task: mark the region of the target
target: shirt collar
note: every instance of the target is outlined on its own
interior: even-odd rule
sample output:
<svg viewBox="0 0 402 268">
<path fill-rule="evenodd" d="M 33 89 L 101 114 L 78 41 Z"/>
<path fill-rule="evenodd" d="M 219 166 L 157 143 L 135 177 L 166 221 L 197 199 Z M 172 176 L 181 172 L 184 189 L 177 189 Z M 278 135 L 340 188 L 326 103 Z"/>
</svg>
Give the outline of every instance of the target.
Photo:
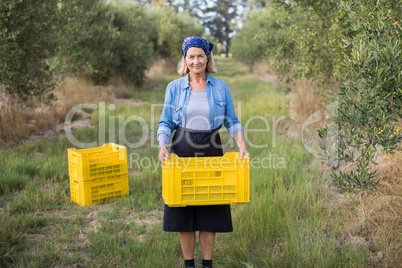
<svg viewBox="0 0 402 268">
<path fill-rule="evenodd" d="M 214 85 L 214 82 L 212 78 L 214 77 L 210 76 L 207 74 L 207 82 L 212 83 L 210 84 Z"/>
<path fill-rule="evenodd" d="M 183 89 L 189 88 L 190 87 L 189 84 L 189 73 L 187 73 L 187 74 L 184 78 L 184 85 Z M 208 82 L 213 85 L 214 85 L 213 77 L 207 74 L 207 84 Z"/>
</svg>

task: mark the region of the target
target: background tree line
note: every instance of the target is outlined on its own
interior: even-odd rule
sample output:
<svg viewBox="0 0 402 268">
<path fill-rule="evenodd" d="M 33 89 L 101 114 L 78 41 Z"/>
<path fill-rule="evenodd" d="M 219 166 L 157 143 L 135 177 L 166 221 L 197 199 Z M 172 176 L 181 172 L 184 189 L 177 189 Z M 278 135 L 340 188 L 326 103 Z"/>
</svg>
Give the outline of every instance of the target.
<svg viewBox="0 0 402 268">
<path fill-rule="evenodd" d="M 52 98 L 51 90 L 53 89 L 55 76 L 63 74 L 84 76 L 97 84 L 106 84 L 113 76 L 121 76 L 127 82 L 138 86 L 143 82 L 145 71 L 149 69 L 156 57 L 168 58 L 178 60 L 180 53 L 180 48 L 183 38 L 189 35 L 203 35 L 204 31 L 202 25 L 186 11 L 177 13 L 172 7 L 160 6 L 149 8 L 141 4 L 123 3 L 113 1 L 106 3 L 100 0 L 79 1 L 75 0 L 53 1 L 11 0 L 0 2 L 0 70 L 0 83 L 5 91 L 14 95 L 18 95 L 23 100 L 33 97 Z"/>
<path fill-rule="evenodd" d="M 145 73 L 157 57 L 175 61 L 179 60 L 181 43 L 184 37 L 191 35 L 207 35 L 217 44 L 215 52 L 220 54 L 222 47 L 228 56 L 236 20 L 239 16 L 240 6 L 245 6 L 247 1 L 236 1 L 174 0 L 166 1 L 162 0 L 112 1 L 90 0 L 86 1 L 76 0 L 45 1 L 21 0 L 7 0 L 0 3 L 0 79 L 0 83 L 5 91 L 26 100 L 32 97 L 37 97 L 49 100 L 53 98 L 52 92 L 56 75 L 64 74 L 85 76 L 96 84 L 106 84 L 113 76 L 120 76 L 127 82 L 136 85 L 142 85 Z M 209 29 L 206 34 L 204 27 Z"/>
</svg>

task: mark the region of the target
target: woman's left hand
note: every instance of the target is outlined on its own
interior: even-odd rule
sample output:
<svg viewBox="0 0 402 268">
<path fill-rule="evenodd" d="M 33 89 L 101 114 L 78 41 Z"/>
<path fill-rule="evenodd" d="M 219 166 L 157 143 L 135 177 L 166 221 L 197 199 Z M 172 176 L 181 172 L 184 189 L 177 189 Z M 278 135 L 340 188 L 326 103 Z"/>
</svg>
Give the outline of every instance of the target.
<svg viewBox="0 0 402 268">
<path fill-rule="evenodd" d="M 250 158 L 250 155 L 247 149 L 247 146 L 245 141 L 244 134 L 242 131 L 238 131 L 233 138 L 236 142 L 239 148 L 240 152 L 240 159 L 243 159 L 243 157 L 248 158 Z"/>
<path fill-rule="evenodd" d="M 243 159 L 243 157 L 246 158 L 250 158 L 250 155 L 248 151 L 246 146 L 242 146 L 241 148 L 240 146 L 240 159 Z"/>
</svg>

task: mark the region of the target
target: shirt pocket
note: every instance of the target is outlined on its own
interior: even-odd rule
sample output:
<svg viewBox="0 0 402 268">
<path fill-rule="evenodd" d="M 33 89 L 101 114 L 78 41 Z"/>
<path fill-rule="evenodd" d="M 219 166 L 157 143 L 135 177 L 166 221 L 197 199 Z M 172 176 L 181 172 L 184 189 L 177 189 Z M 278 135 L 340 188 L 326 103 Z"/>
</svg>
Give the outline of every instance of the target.
<svg viewBox="0 0 402 268">
<path fill-rule="evenodd" d="M 222 101 L 215 101 L 216 105 L 215 104 L 216 109 L 215 111 L 215 115 L 217 118 L 215 119 L 223 119 L 225 115 L 226 107 L 226 102 Z"/>
<path fill-rule="evenodd" d="M 174 112 L 172 118 L 173 116 L 173 120 L 174 124 L 179 126 L 181 121 L 182 115 L 182 106 L 173 106 L 173 108 Z"/>
</svg>

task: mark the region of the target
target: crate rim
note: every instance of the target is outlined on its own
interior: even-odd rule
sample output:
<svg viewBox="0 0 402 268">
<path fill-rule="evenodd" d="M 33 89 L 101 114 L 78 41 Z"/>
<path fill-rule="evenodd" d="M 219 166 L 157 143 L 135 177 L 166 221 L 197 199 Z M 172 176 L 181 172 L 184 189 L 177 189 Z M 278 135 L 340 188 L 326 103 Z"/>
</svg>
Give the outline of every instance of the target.
<svg viewBox="0 0 402 268">
<path fill-rule="evenodd" d="M 127 148 L 126 146 L 114 143 L 105 143 L 101 146 L 88 148 L 84 148 L 78 149 L 74 147 L 68 148 L 66 149 L 69 150 L 79 152 L 81 153 L 79 154 L 94 154 L 90 152 L 80 152 L 80 151 L 84 150 L 88 150 L 101 148 L 104 147 L 106 148 L 106 145 L 108 145 L 112 147 L 120 147 L 119 149 L 120 151 L 120 148 Z"/>
<path fill-rule="evenodd" d="M 224 158 L 225 156 L 228 158 L 230 158 L 226 155 L 231 155 L 240 156 L 240 153 L 238 152 L 226 152 L 224 155 L 220 156 L 214 156 L 196 157 L 179 157 L 177 154 L 173 153 L 169 153 L 169 157 L 172 156 L 176 159 L 172 159 L 170 158 L 169 160 L 165 158 L 164 160 L 166 160 L 163 162 L 169 162 L 178 161 L 186 159 L 194 159 L 213 158 Z M 235 157 L 234 161 L 242 160 L 240 161 L 250 160 L 250 157 L 245 157 L 241 159 L 239 158 L 241 157 Z"/>
</svg>

